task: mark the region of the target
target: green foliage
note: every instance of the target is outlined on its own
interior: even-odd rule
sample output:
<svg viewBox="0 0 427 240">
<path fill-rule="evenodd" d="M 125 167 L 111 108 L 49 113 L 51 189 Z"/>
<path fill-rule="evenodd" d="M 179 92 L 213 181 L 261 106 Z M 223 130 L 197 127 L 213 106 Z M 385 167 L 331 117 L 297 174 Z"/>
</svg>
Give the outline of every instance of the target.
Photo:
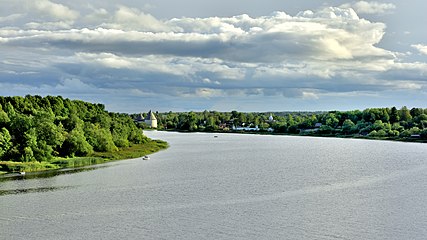
<svg viewBox="0 0 427 240">
<path fill-rule="evenodd" d="M 112 137 L 111 132 L 106 129 L 97 126 L 96 124 L 95 126 L 92 133 L 94 134 L 90 140 L 92 140 L 91 145 L 93 146 L 95 151 L 104 152 L 108 152 L 117 151 L 118 149 L 115 145 Z"/>
<path fill-rule="evenodd" d="M 101 104 L 94 104 L 76 100 L 65 99 L 61 97 L 49 96 L 45 97 L 28 95 L 24 97 L 0 97 L 0 160 L 10 160 L 24 162 L 51 162 L 60 157 L 87 156 L 95 151 L 104 152 L 114 152 L 122 148 L 126 148 L 133 144 L 145 144 L 148 140 L 137 127 L 130 116 L 126 114 L 112 113 L 105 111 L 105 106 Z"/>
<path fill-rule="evenodd" d="M 10 121 L 10 119 L 7 113 L 4 111 L 0 109 L 0 127 L 4 127 L 7 126 L 7 125 Z"/>
<path fill-rule="evenodd" d="M 67 134 L 64 142 L 62 148 L 62 156 L 85 156 L 93 152 L 93 148 L 86 140 L 86 138 L 82 129 L 80 128 L 76 128 Z"/>
<path fill-rule="evenodd" d="M 264 113 L 244 113 L 236 111 L 227 112 L 205 111 L 201 112 L 177 113 L 170 112 L 157 114 L 158 118 L 163 120 L 157 125 L 161 129 L 172 129 L 182 131 L 229 131 L 234 126 L 259 126 L 261 130 L 271 127 L 275 133 L 300 134 L 311 135 L 369 137 L 401 140 L 412 140 L 417 139 L 412 135 L 417 135 L 427 128 L 427 109 L 417 108 L 412 108 L 410 111 L 406 106 L 399 109 L 393 107 L 391 108 L 372 108 L 363 110 L 318 112 L 286 112 Z M 275 120 L 271 123 L 268 118 L 271 113 Z"/>
<path fill-rule="evenodd" d="M 355 132 L 353 131 L 358 129 L 355 129 L 355 125 L 352 120 L 348 119 L 347 119 L 343 122 L 343 126 L 342 129 L 343 133 L 348 134 L 353 133 L 351 132 Z"/>
<path fill-rule="evenodd" d="M 132 144 L 130 147 L 121 149 L 119 151 L 111 152 L 95 152 L 90 156 L 95 157 L 100 157 L 105 159 L 105 158 L 113 160 L 126 159 L 136 158 L 144 156 L 150 154 L 150 153 L 159 151 L 168 147 L 168 145 L 166 142 L 158 140 L 150 140 L 143 144 Z"/>
<path fill-rule="evenodd" d="M 399 112 L 400 113 L 399 116 L 401 121 L 408 121 L 412 120 L 412 117 L 409 110 L 408 110 L 406 106 L 405 106 L 401 108 Z"/>
<path fill-rule="evenodd" d="M 3 127 L 0 132 L 0 159 L 4 156 L 7 151 L 12 147 L 11 137 L 8 130 L 7 129 Z"/>
<path fill-rule="evenodd" d="M 79 167 L 103 163 L 108 161 L 108 159 L 99 157 L 76 157 L 72 158 L 57 158 L 51 163 L 58 166 L 62 168 L 66 168 Z"/>
<path fill-rule="evenodd" d="M 49 170 L 58 169 L 59 167 L 60 166 L 51 163 L 43 162 L 33 162 L 25 163 L 21 162 L 5 161 L 0 161 L 0 167 L 3 171 L 12 172 L 31 172 L 36 171 Z"/>
</svg>

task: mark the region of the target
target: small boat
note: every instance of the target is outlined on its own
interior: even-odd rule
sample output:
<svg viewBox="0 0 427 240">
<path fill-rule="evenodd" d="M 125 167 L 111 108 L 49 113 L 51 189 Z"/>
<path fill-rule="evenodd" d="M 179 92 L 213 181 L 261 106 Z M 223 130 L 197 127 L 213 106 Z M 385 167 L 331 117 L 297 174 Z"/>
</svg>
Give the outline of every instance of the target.
<svg viewBox="0 0 427 240">
<path fill-rule="evenodd" d="M 23 171 L 24 172 L 19 172 L 20 175 L 25 175 L 27 173 Z"/>
<path fill-rule="evenodd" d="M 218 138 L 218 136 L 216 135 L 214 135 L 214 138 Z"/>
<path fill-rule="evenodd" d="M 145 156 L 141 159 L 145 160 L 149 160 L 151 158 L 149 156 Z"/>
</svg>

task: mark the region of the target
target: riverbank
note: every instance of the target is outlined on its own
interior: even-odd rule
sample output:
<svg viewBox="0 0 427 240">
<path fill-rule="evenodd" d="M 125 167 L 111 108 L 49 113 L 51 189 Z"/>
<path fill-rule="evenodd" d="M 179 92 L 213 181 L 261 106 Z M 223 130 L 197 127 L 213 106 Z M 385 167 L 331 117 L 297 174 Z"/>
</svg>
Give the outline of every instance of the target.
<svg viewBox="0 0 427 240">
<path fill-rule="evenodd" d="M 151 140 L 142 144 L 134 144 L 127 148 L 123 148 L 118 151 L 112 152 L 95 152 L 85 157 L 63 158 L 56 158 L 50 162 L 22 162 L 4 161 L 0 161 L 0 174 L 3 174 L 17 172 L 32 172 L 52 170 L 67 168 L 72 168 L 93 165 L 113 161 L 120 160 L 137 158 L 154 153 L 167 148 L 169 143 L 159 140 Z"/>
<path fill-rule="evenodd" d="M 427 143 L 427 139 L 425 139 L 414 137 L 381 137 L 365 135 L 355 134 L 351 135 L 337 134 L 315 134 L 305 133 L 299 134 L 271 132 L 265 131 L 189 131 L 177 130 L 158 130 L 160 131 L 171 132 L 194 133 L 215 133 L 236 134 L 240 134 L 263 135 L 287 136 L 299 136 L 316 137 L 323 138 L 321 137 L 330 138 L 336 138 L 359 139 L 372 140 L 389 141 L 407 142 L 422 143 Z"/>
</svg>

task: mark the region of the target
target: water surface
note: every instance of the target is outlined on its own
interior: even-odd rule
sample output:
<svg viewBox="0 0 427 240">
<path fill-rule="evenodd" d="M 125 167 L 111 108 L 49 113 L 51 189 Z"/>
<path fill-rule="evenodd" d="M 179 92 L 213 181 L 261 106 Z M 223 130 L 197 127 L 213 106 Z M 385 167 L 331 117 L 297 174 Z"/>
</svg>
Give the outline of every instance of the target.
<svg viewBox="0 0 427 240">
<path fill-rule="evenodd" d="M 427 232 L 427 144 L 346 139 L 226 134 L 215 134 L 185 133 L 146 132 L 150 137 L 163 139 L 169 142 L 171 148 L 152 155 L 149 161 L 137 159 L 107 163 L 93 170 L 62 174 L 41 178 L 26 178 L 0 181 L 0 239 L 335 239 L 425 239 Z"/>
</svg>

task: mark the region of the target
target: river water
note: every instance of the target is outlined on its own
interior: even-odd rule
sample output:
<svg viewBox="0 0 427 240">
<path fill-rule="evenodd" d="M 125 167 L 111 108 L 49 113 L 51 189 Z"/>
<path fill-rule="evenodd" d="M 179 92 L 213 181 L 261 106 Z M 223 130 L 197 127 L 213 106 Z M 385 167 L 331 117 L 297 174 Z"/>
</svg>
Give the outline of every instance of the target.
<svg viewBox="0 0 427 240">
<path fill-rule="evenodd" d="M 427 239 L 427 144 L 327 138 L 225 134 L 147 132 L 147 136 L 168 141 L 171 148 L 152 155 L 150 160 L 135 159 L 114 162 L 98 166 L 94 169 L 83 169 L 73 172 L 56 173 L 40 178 L 30 176 L 2 179 L 0 183 L 0 239 Z"/>
</svg>

